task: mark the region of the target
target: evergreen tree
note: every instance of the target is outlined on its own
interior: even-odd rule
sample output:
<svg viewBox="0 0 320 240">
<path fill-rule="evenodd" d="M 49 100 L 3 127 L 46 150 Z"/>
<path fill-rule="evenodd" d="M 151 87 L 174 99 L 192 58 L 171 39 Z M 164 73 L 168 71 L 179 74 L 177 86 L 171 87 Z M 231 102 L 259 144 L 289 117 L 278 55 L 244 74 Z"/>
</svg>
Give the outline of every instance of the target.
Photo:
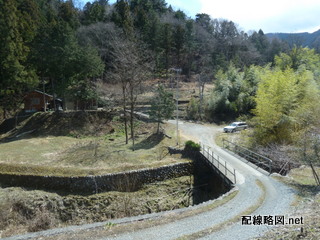
<svg viewBox="0 0 320 240">
<path fill-rule="evenodd" d="M 175 108 L 174 103 L 173 97 L 171 93 L 166 91 L 162 85 L 159 85 L 157 89 L 156 94 L 152 101 L 150 113 L 150 118 L 154 120 L 158 123 L 157 130 L 158 135 L 159 133 L 160 129 L 160 125 L 164 119 L 165 120 L 166 120 L 172 117 Z"/>
<path fill-rule="evenodd" d="M 34 70 L 26 64 L 29 52 L 29 49 L 26 43 L 28 37 L 32 38 L 32 34 L 25 31 L 25 34 L 22 34 L 21 26 L 30 26 L 26 18 L 18 19 L 22 14 L 18 9 L 18 2 L 15 0 L 10 1 L 2 0 L 0 2 L 0 59 L 0 106 L 2 106 L 4 117 L 5 119 L 7 117 L 6 113 L 11 110 L 15 110 L 19 105 L 25 92 L 36 84 L 38 80 Z"/>
<path fill-rule="evenodd" d="M 74 86 L 91 86 L 91 84 L 87 83 L 91 77 L 100 75 L 103 70 L 103 65 L 96 51 L 95 51 L 88 45 L 82 47 L 78 44 L 72 19 L 72 12 L 68 11 L 63 7 L 65 3 L 61 3 L 63 4 L 53 9 L 52 5 L 47 5 L 46 16 L 40 30 L 34 43 L 33 58 L 34 63 L 37 63 L 37 70 L 41 78 L 49 79 L 50 83 L 51 93 L 55 96 L 56 94 L 64 98 L 68 92 L 67 89 L 72 89 L 77 88 Z M 78 85 L 77 81 L 81 81 L 82 83 Z"/>
<path fill-rule="evenodd" d="M 208 14 L 200 13 L 202 14 L 197 14 L 196 16 L 196 20 L 195 20 L 197 24 L 204 28 L 209 34 L 212 34 L 214 29 L 212 24 L 212 20 L 210 16 Z"/>
<path fill-rule="evenodd" d="M 254 45 L 257 50 L 260 54 L 260 60 L 259 64 L 265 64 L 267 61 L 267 52 L 270 47 L 270 44 L 268 39 L 264 34 L 264 33 L 261 29 L 257 32 L 254 32 L 249 38 L 250 40 Z"/>
<path fill-rule="evenodd" d="M 180 66 L 181 64 L 182 51 L 183 51 L 185 44 L 185 31 L 184 27 L 180 24 L 178 24 L 175 28 L 173 34 L 173 44 L 175 52 L 176 58 L 176 66 Z"/>
<path fill-rule="evenodd" d="M 88 2 L 86 4 L 84 7 L 83 11 L 83 15 L 81 19 L 81 21 L 84 25 L 88 25 L 99 22 L 104 22 L 106 19 L 106 9 L 108 5 L 108 1 L 104 0 L 99 0 L 101 1 L 96 1 L 92 3 Z"/>
<path fill-rule="evenodd" d="M 133 36 L 133 29 L 134 31 L 133 25 L 133 21 L 132 16 L 130 10 L 129 1 L 127 0 L 117 0 L 117 1 L 114 8 L 111 19 L 118 27 L 122 28 L 127 38 L 128 36 L 129 38 Z"/>
<path fill-rule="evenodd" d="M 172 25 L 168 23 L 165 23 L 161 25 L 159 36 L 159 48 L 161 56 L 160 62 L 158 63 L 158 67 L 160 67 L 168 72 L 168 71 L 171 66 L 171 57 L 172 47 L 173 39 L 172 41 L 173 36 Z"/>
</svg>

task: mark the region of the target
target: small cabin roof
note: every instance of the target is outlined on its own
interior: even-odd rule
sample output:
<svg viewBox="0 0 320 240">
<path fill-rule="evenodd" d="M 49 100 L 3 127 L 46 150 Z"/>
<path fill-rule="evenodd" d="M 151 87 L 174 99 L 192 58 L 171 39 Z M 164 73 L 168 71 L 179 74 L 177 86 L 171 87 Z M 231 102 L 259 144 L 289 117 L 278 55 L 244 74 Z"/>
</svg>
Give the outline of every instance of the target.
<svg viewBox="0 0 320 240">
<path fill-rule="evenodd" d="M 25 96 L 27 97 L 30 93 L 35 92 L 36 92 L 43 95 L 47 96 L 51 98 L 53 98 L 53 96 L 51 95 L 38 90 L 34 90 L 30 92 Z"/>
<path fill-rule="evenodd" d="M 34 91 L 47 96 L 52 97 L 53 97 L 53 96 L 44 92 L 38 90 L 34 90 Z"/>
</svg>

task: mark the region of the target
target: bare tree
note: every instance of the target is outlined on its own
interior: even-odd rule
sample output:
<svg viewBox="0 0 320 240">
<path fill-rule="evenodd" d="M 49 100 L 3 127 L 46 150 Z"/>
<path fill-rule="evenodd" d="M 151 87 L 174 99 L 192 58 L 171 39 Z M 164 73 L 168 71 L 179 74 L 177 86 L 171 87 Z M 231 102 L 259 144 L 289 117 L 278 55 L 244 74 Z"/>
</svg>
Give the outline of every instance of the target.
<svg viewBox="0 0 320 240">
<path fill-rule="evenodd" d="M 203 66 L 202 71 L 198 76 L 199 95 L 199 105 L 198 107 L 199 119 L 202 120 L 202 118 L 204 110 L 203 105 L 204 107 L 204 92 L 206 83 L 208 83 L 212 81 L 213 77 L 211 70 L 206 67 L 204 67 Z"/>
<path fill-rule="evenodd" d="M 312 171 L 315 181 L 318 186 L 320 186 L 320 179 L 318 174 L 315 169 L 314 165 L 315 165 L 319 164 L 320 160 L 320 146 L 319 148 L 320 140 L 320 133 L 317 129 L 313 128 L 312 128 L 308 131 L 306 131 L 302 140 L 302 152 L 301 150 L 302 160 L 307 163 L 308 163 Z"/>
<path fill-rule="evenodd" d="M 113 78 L 117 80 L 121 84 L 122 92 L 122 103 L 124 118 L 124 124 L 126 139 L 126 144 L 128 144 L 128 123 L 130 123 L 130 133 L 132 141 L 133 149 L 134 150 L 135 141 L 134 130 L 134 114 L 138 95 L 143 91 L 142 83 L 148 78 L 151 67 L 152 60 L 151 56 L 141 43 L 133 40 L 123 39 L 115 43 L 114 44 L 112 53 L 113 57 L 112 68 L 112 74 Z M 129 119 L 127 114 L 129 111 Z"/>
</svg>

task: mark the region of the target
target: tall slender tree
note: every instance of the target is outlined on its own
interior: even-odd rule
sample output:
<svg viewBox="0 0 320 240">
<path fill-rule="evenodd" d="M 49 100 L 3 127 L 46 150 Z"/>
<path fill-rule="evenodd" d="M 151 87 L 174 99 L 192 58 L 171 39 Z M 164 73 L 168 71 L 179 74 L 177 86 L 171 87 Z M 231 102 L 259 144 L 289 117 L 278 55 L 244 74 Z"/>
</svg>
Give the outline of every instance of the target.
<svg viewBox="0 0 320 240">
<path fill-rule="evenodd" d="M 119 27 L 122 28 L 127 38 L 128 37 L 132 37 L 133 35 L 134 28 L 133 27 L 133 20 L 132 15 L 130 11 L 130 7 L 129 2 L 128 0 L 117 0 L 117 1 L 115 4 L 114 10 L 111 18 L 114 23 Z"/>
<path fill-rule="evenodd" d="M 3 115 L 5 119 L 7 116 L 7 112 L 11 110 L 15 110 L 19 105 L 25 92 L 30 88 L 36 84 L 38 79 L 35 73 L 35 70 L 28 66 L 26 62 L 29 54 L 29 47 L 26 45 L 27 37 L 33 37 L 29 34 L 25 32 L 25 36 L 22 32 L 21 26 L 30 26 L 30 24 L 26 18 L 18 19 L 23 14 L 18 9 L 18 2 L 15 0 L 10 1 L 2 0 L 0 2 L 0 59 L 0 104 L 3 109 Z"/>
<path fill-rule="evenodd" d="M 157 128 L 157 134 L 161 133 L 160 132 L 160 125 L 164 119 L 165 120 L 166 120 L 172 117 L 175 108 L 173 96 L 170 92 L 166 91 L 162 85 L 159 85 L 155 93 L 155 96 L 152 101 L 150 113 L 150 118 L 154 120 L 158 123 Z"/>
</svg>

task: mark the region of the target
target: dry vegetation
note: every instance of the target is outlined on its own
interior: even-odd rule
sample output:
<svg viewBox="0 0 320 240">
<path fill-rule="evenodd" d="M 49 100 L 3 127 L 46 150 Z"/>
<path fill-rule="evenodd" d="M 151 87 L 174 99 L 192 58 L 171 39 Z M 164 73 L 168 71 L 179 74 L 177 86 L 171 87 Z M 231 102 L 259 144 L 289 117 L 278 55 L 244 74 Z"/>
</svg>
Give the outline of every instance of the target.
<svg viewBox="0 0 320 240">
<path fill-rule="evenodd" d="M 310 168 L 305 166 L 300 167 L 292 170 L 287 177 L 280 177 L 284 182 L 290 185 L 297 190 L 298 197 L 295 202 L 294 207 L 292 205 L 293 211 L 290 215 L 294 217 L 303 217 L 304 221 L 304 225 L 291 225 L 281 226 L 273 229 L 266 234 L 262 237 L 256 238 L 260 240 L 269 239 L 298 240 L 299 239 L 316 240 L 320 239 L 320 208 L 319 210 L 320 202 L 320 187 L 316 185 L 312 172 Z M 317 168 L 317 172 L 320 172 L 320 168 Z"/>
<path fill-rule="evenodd" d="M 136 143 L 134 152 L 130 143 L 126 146 L 122 119 L 119 113 L 113 111 L 103 112 L 36 113 L 30 118 L 22 122 L 14 129 L 0 136 L 0 173 L 70 176 L 96 175 L 143 168 L 156 167 L 179 162 L 190 161 L 178 155 L 169 156 L 167 147 L 176 145 L 175 128 L 169 125 L 165 127 L 167 136 L 155 134 L 156 124 L 136 121 Z M 127 193 L 113 192 L 96 194 L 88 196 L 70 195 L 18 188 L 0 188 L 0 237 L 64 226 L 71 224 L 79 224 L 106 220 L 120 217 L 136 215 L 167 210 L 188 206 L 192 204 L 191 191 L 192 178 L 188 176 L 148 185 L 139 191 Z M 179 106 L 181 116 L 187 106 L 188 96 L 197 96 L 197 82 L 180 82 L 180 99 L 185 102 Z M 149 103 L 154 94 L 149 91 L 139 96 L 138 109 L 145 111 L 150 107 Z M 117 91 L 119 86 L 113 85 L 110 97 L 106 95 L 106 100 L 118 105 L 116 101 L 122 92 Z M 147 89 L 151 89 L 161 82 L 156 80 L 148 83 Z M 110 90 L 110 86 L 100 86 L 105 87 Z M 171 88 L 174 93 L 175 88 Z M 181 138 L 181 142 L 186 140 Z"/>
<path fill-rule="evenodd" d="M 0 173 L 44 175 L 71 176 L 97 175 L 143 168 L 152 168 L 174 163 L 189 161 L 188 159 L 182 159 L 180 155 L 168 155 L 168 146 L 175 145 L 175 138 L 167 138 L 164 134 L 156 135 L 155 124 L 140 121 L 136 121 L 136 146 L 134 152 L 131 144 L 125 145 L 122 120 L 119 114 L 87 112 L 69 113 L 38 113 L 18 126 L 19 127 L 2 136 L 2 141 L 0 145 Z M 0 237 L 41 230 L 73 224 L 81 224 L 117 218 L 167 210 L 188 206 L 192 203 L 190 187 L 193 179 L 189 176 L 179 178 L 144 186 L 140 191 L 127 193 L 123 192 L 112 192 L 96 194 L 87 196 L 56 193 L 17 188 L 0 188 Z M 167 126 L 166 135 L 174 136 L 174 127 Z"/>
<path fill-rule="evenodd" d="M 320 239 L 320 212 L 319 208 L 320 204 L 320 186 L 317 186 L 316 182 L 310 167 L 304 165 L 300 162 L 295 149 L 289 146 L 269 146 L 269 149 L 260 148 L 260 154 L 266 155 L 268 152 L 268 157 L 272 158 L 277 163 L 281 165 L 284 162 L 290 160 L 291 164 L 291 167 L 300 166 L 300 167 L 292 169 L 286 177 L 279 177 L 280 180 L 296 189 L 298 196 L 289 217 L 303 217 L 304 221 L 304 225 L 288 225 L 275 228 L 263 236 L 258 238 L 259 240 L 270 239 L 275 239 L 290 240 L 301 239 L 316 240 Z M 244 132 L 233 134 L 221 134 L 216 138 L 216 142 L 222 147 L 222 139 L 226 139 L 230 141 L 237 142 L 241 139 L 241 145 L 245 145 L 249 146 L 249 137 L 248 139 L 249 132 L 243 131 Z M 320 169 L 319 167 L 314 170 L 320 175 Z"/>
<path fill-rule="evenodd" d="M 16 188 L 0 188 L 0 238 L 23 233 L 30 232 L 39 231 L 51 228 L 77 224 L 106 221 L 127 216 L 132 216 L 174 209 L 189 206 L 192 202 L 190 190 L 193 179 L 189 176 L 178 178 L 146 185 L 141 190 L 134 192 L 112 192 L 96 194 L 87 196 L 77 195 L 61 195 L 54 193 Z"/>
<path fill-rule="evenodd" d="M 188 208 L 181 212 L 170 212 L 166 213 L 159 218 L 155 218 L 147 219 L 140 221 L 126 222 L 119 224 L 115 224 L 111 221 L 106 223 L 103 227 L 99 227 L 71 232 L 58 234 L 53 236 L 43 237 L 41 239 L 52 240 L 68 240 L 72 239 L 76 240 L 83 239 L 90 239 L 105 238 L 110 236 L 114 237 L 120 234 L 135 232 L 143 229 L 161 225 L 166 224 L 198 214 L 206 212 L 216 208 L 226 203 L 234 198 L 238 194 L 238 190 L 234 190 L 219 198 L 215 200 L 211 203 L 197 208 Z"/>
<path fill-rule="evenodd" d="M 1 172 L 5 173 L 71 176 L 96 175 L 143 168 L 156 167 L 173 163 L 187 161 L 179 156 L 172 156 L 168 155 L 167 147 L 175 144 L 175 139 L 166 137 L 162 134 L 159 135 L 155 134 L 155 124 L 136 121 L 136 142 L 135 151 L 132 150 L 131 144 L 125 144 L 123 128 L 121 118 L 113 115 L 111 119 L 94 121 L 88 117 L 95 117 L 94 114 L 81 116 L 78 115 L 70 117 L 71 113 L 57 120 L 56 116 L 50 113 L 46 114 L 39 113 L 26 122 L 17 130 L 8 134 L 14 141 L 3 142 L 0 146 L 1 155 L 0 160 Z M 174 130 L 167 127 L 167 135 L 174 136 Z M 74 126 L 71 128 L 64 126 L 59 127 L 59 125 L 71 125 L 70 120 Z M 53 121 L 58 126 L 56 132 L 53 128 Z M 32 133 L 28 133 L 30 130 L 35 129 Z M 14 136 L 22 136 L 17 138 Z"/>
<path fill-rule="evenodd" d="M 223 145 L 223 140 L 228 140 L 228 141 L 239 145 L 268 158 L 272 160 L 272 171 L 278 173 L 284 174 L 288 173 L 292 169 L 297 168 L 303 164 L 301 160 L 301 152 L 297 146 L 292 145 L 270 144 L 266 146 L 261 146 L 252 142 L 251 134 L 252 136 L 252 129 L 248 129 L 243 131 L 230 134 L 231 133 L 221 133 L 217 136 L 215 140 L 218 145 L 222 147 Z"/>
</svg>

